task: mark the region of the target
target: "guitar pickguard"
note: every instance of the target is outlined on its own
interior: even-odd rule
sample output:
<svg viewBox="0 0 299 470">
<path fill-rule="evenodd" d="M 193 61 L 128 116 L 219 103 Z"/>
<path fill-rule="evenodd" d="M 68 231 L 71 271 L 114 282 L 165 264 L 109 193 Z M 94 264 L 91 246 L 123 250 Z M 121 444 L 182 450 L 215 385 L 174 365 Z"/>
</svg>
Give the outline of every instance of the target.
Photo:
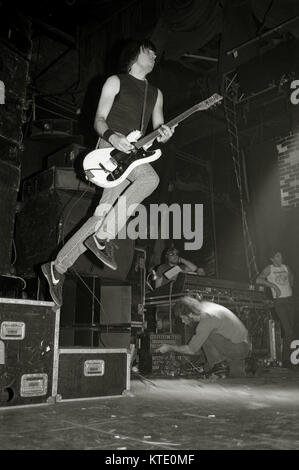
<svg viewBox="0 0 299 470">
<path fill-rule="evenodd" d="M 112 160 L 116 162 L 117 166 L 114 171 L 111 172 L 107 177 L 107 181 L 113 181 L 121 177 L 130 165 L 136 161 L 150 156 L 154 154 L 155 150 L 145 150 L 141 147 L 140 149 L 134 150 L 128 154 L 115 150 L 111 151 L 111 156 Z"/>
</svg>

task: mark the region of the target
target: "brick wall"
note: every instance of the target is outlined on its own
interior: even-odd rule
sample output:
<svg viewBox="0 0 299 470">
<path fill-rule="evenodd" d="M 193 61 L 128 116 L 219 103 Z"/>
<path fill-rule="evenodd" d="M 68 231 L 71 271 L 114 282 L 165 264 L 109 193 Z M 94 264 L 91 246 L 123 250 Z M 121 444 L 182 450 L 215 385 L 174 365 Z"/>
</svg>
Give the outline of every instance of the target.
<svg viewBox="0 0 299 470">
<path fill-rule="evenodd" d="M 299 207 L 299 131 L 282 138 L 277 139 L 276 143 L 276 147 L 278 155 L 278 162 L 280 182 L 281 203 L 282 207 L 289 208 L 294 208 Z"/>
</svg>

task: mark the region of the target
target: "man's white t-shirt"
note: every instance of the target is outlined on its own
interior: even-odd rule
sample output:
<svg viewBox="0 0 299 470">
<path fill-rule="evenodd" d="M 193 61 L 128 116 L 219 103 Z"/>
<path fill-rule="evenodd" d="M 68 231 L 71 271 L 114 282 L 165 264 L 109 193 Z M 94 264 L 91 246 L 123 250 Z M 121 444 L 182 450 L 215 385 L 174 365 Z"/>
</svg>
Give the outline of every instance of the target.
<svg viewBox="0 0 299 470">
<path fill-rule="evenodd" d="M 290 284 L 290 280 L 289 271 L 286 265 L 282 264 L 281 266 L 270 265 L 270 273 L 267 277 L 268 282 L 275 284 L 280 290 L 281 294 L 279 298 L 284 298 L 292 296 L 292 288 Z M 274 299 L 278 297 L 274 288 L 271 288 L 272 294 Z"/>
</svg>

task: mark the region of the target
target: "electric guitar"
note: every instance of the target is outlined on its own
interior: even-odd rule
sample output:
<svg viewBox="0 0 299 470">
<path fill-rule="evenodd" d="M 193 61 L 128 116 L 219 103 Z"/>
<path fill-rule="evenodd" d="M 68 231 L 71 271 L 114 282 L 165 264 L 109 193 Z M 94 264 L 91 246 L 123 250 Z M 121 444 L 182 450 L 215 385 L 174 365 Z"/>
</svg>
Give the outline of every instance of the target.
<svg viewBox="0 0 299 470">
<path fill-rule="evenodd" d="M 140 131 L 136 130 L 129 133 L 127 138 L 130 143 L 134 143 L 134 149 L 129 153 L 125 153 L 118 150 L 111 146 L 94 150 L 86 155 L 83 161 L 83 166 L 85 173 L 87 179 L 98 186 L 105 188 L 113 187 L 118 185 L 125 180 L 132 170 L 139 165 L 157 160 L 163 154 L 158 146 L 160 143 L 154 140 L 160 135 L 157 129 L 146 136 L 140 139 L 141 135 Z M 220 102 L 224 98 L 220 95 L 216 93 L 207 99 L 195 105 L 167 123 L 167 127 L 173 127 L 194 113 L 201 110 L 206 110 Z"/>
</svg>

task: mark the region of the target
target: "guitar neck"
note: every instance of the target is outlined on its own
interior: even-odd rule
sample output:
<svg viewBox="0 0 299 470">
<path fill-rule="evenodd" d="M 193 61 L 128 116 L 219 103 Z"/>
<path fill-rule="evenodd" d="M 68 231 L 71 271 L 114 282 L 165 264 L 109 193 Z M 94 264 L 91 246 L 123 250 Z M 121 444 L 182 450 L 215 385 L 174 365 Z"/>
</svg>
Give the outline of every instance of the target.
<svg viewBox="0 0 299 470">
<path fill-rule="evenodd" d="M 182 113 L 167 123 L 165 124 L 170 128 L 176 125 L 184 120 L 197 111 L 198 111 L 198 105 L 194 105 L 193 107 Z M 135 143 L 135 148 L 140 148 L 152 141 L 157 137 L 160 135 L 157 129 Z"/>
</svg>

